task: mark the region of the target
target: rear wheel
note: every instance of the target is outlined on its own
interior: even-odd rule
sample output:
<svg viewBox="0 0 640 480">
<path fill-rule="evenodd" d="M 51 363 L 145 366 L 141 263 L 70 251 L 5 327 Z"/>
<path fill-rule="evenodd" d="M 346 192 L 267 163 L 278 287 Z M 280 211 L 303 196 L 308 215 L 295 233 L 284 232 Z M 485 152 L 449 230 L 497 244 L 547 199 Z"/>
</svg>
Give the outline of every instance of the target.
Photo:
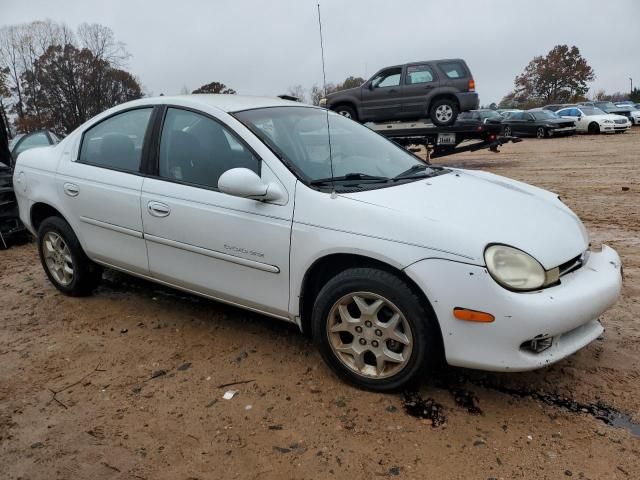
<svg viewBox="0 0 640 480">
<path fill-rule="evenodd" d="M 357 268 L 344 271 L 329 281 L 319 293 L 314 306 L 312 320 L 313 337 L 325 362 L 340 377 L 360 387 L 377 391 L 392 391 L 405 387 L 418 379 L 420 375 L 428 371 L 437 357 L 439 331 L 435 325 L 435 319 L 426 310 L 417 296 L 405 282 L 389 272 L 370 268 Z"/>
<path fill-rule="evenodd" d="M 350 106 L 346 105 L 338 105 L 340 106 L 336 107 L 334 111 L 340 115 L 353 120 L 358 121 L 357 111 L 356 113 L 355 109 Z"/>
<path fill-rule="evenodd" d="M 543 138 L 544 138 L 548 135 L 547 134 L 546 130 L 542 127 L 538 127 L 536 133 L 536 137 L 540 139 Z"/>
<path fill-rule="evenodd" d="M 504 135 L 506 136 L 510 136 L 512 135 L 512 131 L 511 127 L 507 125 L 507 126 L 504 127 Z"/>
<path fill-rule="evenodd" d="M 75 234 L 67 222 L 59 217 L 49 217 L 43 221 L 38 230 L 38 246 L 41 262 L 46 274 L 55 287 L 63 293 L 72 296 L 83 296 L 88 295 L 96 288 L 101 274 L 101 268 L 92 262 L 85 254 Z"/>
<path fill-rule="evenodd" d="M 458 114 L 458 106 L 455 101 L 448 99 L 439 99 L 434 101 L 430 108 L 430 117 L 433 123 L 437 126 L 447 126 L 451 125 L 456 121 Z"/>
<path fill-rule="evenodd" d="M 599 134 L 600 132 L 600 128 L 598 123 L 597 122 L 593 122 L 588 125 L 588 133 L 593 134 Z"/>
</svg>

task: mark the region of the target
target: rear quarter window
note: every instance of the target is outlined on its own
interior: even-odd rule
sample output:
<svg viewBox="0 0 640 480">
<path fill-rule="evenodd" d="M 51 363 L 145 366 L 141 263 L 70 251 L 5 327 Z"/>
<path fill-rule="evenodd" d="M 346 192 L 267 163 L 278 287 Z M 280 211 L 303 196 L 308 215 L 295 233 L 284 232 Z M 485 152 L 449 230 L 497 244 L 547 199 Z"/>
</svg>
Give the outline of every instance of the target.
<svg viewBox="0 0 640 480">
<path fill-rule="evenodd" d="M 449 79 L 458 79 L 467 77 L 467 73 L 462 63 L 458 62 L 444 62 L 438 64 L 439 67 L 443 72 Z"/>
</svg>

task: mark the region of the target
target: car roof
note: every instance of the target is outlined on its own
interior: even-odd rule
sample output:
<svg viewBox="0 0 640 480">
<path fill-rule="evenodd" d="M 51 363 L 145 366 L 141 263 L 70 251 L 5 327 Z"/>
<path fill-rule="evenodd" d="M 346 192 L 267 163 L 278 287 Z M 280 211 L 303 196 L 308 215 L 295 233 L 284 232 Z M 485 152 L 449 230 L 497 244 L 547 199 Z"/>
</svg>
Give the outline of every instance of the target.
<svg viewBox="0 0 640 480">
<path fill-rule="evenodd" d="M 261 108 L 285 106 L 292 106 L 314 108 L 320 108 L 294 101 L 285 100 L 275 97 L 270 97 L 228 94 L 191 94 L 188 95 L 148 97 L 126 104 L 129 106 L 155 104 L 178 104 L 189 103 L 190 105 L 197 104 L 205 106 L 213 107 L 228 113 L 257 108 Z"/>
</svg>

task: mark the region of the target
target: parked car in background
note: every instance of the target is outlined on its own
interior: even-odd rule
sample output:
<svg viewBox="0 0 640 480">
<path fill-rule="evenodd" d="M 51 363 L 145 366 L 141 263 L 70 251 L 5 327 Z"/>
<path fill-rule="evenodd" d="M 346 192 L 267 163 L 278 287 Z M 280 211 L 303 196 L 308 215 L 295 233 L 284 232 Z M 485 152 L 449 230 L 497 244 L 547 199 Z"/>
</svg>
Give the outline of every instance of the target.
<svg viewBox="0 0 640 480">
<path fill-rule="evenodd" d="M 475 82 L 465 61 L 460 59 L 444 59 L 412 63 L 383 68 L 361 86 L 329 94 L 320 104 L 344 116 L 363 123 L 407 119 L 429 118 L 436 126 L 448 126 L 454 123 L 459 113 L 478 108 L 479 99 L 475 89 Z"/>
<path fill-rule="evenodd" d="M 598 108 L 604 112 L 610 114 L 622 115 L 630 119 L 630 114 L 631 106 L 627 105 L 620 107 L 616 106 L 613 102 L 607 101 L 595 101 L 593 102 L 582 102 L 578 105 L 588 106 L 592 106 Z"/>
<path fill-rule="evenodd" d="M 88 295 L 99 282 L 101 265 L 290 322 L 311 333 L 323 359 L 337 375 L 361 387 L 379 391 L 398 390 L 432 372 L 442 352 L 451 365 L 501 371 L 532 370 L 557 362 L 598 338 L 604 330 L 597 318 L 617 301 L 622 285 L 621 262 L 617 252 L 606 246 L 591 250 L 586 228 L 557 194 L 490 173 L 429 165 L 372 130 L 324 109 L 278 99 L 223 94 L 146 98 L 120 105 L 90 120 L 56 146 L 21 153 L 13 175 L 22 221 L 36 236 L 42 266 L 52 284 L 66 295 Z"/>
<path fill-rule="evenodd" d="M 479 109 L 460 113 L 456 123 L 460 124 L 468 122 L 477 122 L 485 124 L 488 123 L 500 123 L 503 119 L 502 115 L 495 110 L 487 109 Z"/>
<path fill-rule="evenodd" d="M 19 154 L 29 149 L 53 145 L 59 143 L 60 139 L 55 133 L 49 130 L 39 130 L 26 134 L 22 134 L 13 138 L 9 145 L 12 158 L 12 167 L 15 162 Z"/>
<path fill-rule="evenodd" d="M 561 117 L 572 119 L 575 123 L 578 132 L 589 133 L 594 134 L 603 133 L 624 132 L 630 128 L 631 124 L 628 118 L 620 115 L 609 114 L 596 107 L 580 105 L 573 107 L 562 109 L 555 113 Z"/>
<path fill-rule="evenodd" d="M 636 107 L 635 105 L 623 104 L 616 104 L 617 106 L 622 107 L 630 108 L 630 114 L 628 118 L 629 118 L 633 125 L 640 125 L 640 107 Z"/>
<path fill-rule="evenodd" d="M 497 109 L 498 113 L 504 118 L 508 118 L 511 114 L 521 112 L 524 110 L 520 109 Z"/>
<path fill-rule="evenodd" d="M 503 132 L 505 136 L 535 136 L 538 138 L 544 138 L 554 136 L 562 136 L 573 135 L 576 130 L 575 122 L 560 118 L 553 112 L 546 110 L 529 110 L 527 111 L 513 113 L 502 121 L 503 127 Z"/>
<path fill-rule="evenodd" d="M 547 110 L 552 111 L 554 112 L 567 107 L 574 106 L 577 104 L 550 104 L 542 107 L 543 110 Z"/>
</svg>

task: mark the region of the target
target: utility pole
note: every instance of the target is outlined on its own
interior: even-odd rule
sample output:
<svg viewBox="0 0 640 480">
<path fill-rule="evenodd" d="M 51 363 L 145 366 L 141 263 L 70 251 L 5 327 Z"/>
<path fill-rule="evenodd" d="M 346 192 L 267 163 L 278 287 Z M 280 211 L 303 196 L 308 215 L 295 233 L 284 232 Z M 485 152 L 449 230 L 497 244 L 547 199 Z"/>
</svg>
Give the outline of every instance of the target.
<svg viewBox="0 0 640 480">
<path fill-rule="evenodd" d="M 633 80 L 630 76 L 629 78 L 630 82 L 630 93 L 633 94 Z"/>
</svg>

